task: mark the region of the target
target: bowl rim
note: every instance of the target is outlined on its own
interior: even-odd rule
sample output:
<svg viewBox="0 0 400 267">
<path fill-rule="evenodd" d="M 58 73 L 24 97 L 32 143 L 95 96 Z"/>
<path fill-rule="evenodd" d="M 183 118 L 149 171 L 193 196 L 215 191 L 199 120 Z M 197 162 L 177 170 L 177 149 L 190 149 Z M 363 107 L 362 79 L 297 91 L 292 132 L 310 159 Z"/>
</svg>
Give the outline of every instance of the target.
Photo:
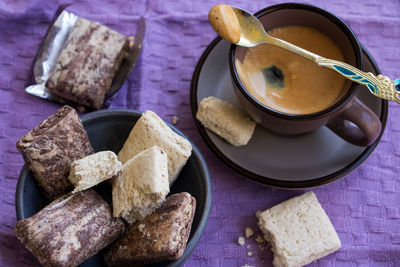
<svg viewBox="0 0 400 267">
<path fill-rule="evenodd" d="M 215 145 L 208 135 L 205 129 L 196 118 L 196 115 L 198 107 L 197 101 L 198 99 L 197 95 L 199 78 L 204 65 L 209 55 L 213 50 L 223 39 L 220 37 L 216 37 L 206 48 L 203 52 L 196 66 L 192 76 L 190 96 L 190 101 L 192 113 L 196 127 L 200 134 L 203 140 L 211 150 L 220 160 L 237 173 L 260 184 L 275 188 L 294 190 L 314 188 L 320 186 L 333 182 L 340 179 L 349 174 L 360 166 L 371 154 L 379 143 L 384 133 L 386 127 L 388 112 L 388 100 L 378 99 L 382 102 L 381 113 L 379 117 L 382 124 L 382 130 L 374 143 L 364 149 L 360 155 L 343 168 L 335 172 L 311 180 L 291 181 L 285 181 L 257 174 L 243 168 L 224 155 Z M 373 57 L 366 48 L 362 46 L 363 56 L 367 56 L 371 62 L 373 68 L 377 73 L 381 73 L 380 69 Z"/>
<path fill-rule="evenodd" d="M 181 266 L 190 256 L 192 252 L 197 245 L 205 229 L 211 211 L 212 201 L 212 185 L 210 173 L 206 162 L 200 151 L 194 143 L 184 134 L 178 129 L 169 123 L 164 121 L 174 131 L 188 140 L 192 146 L 192 152 L 191 157 L 194 156 L 199 161 L 200 171 L 200 175 L 204 177 L 204 186 L 206 194 L 205 199 L 204 208 L 200 216 L 198 226 L 193 233 L 191 240 L 187 244 L 185 251 L 182 257 L 169 263 L 165 266 Z M 80 117 L 83 124 L 90 122 L 90 121 L 100 119 L 104 117 L 120 115 L 136 116 L 140 117 L 143 112 L 127 109 L 111 109 L 107 110 L 101 110 L 88 113 Z M 15 196 L 15 204 L 17 220 L 25 218 L 22 204 L 24 203 L 22 192 L 26 181 L 26 172 L 29 172 L 26 164 L 22 167 L 17 184 Z"/>
<path fill-rule="evenodd" d="M 322 110 L 313 113 L 303 114 L 291 114 L 272 109 L 259 101 L 247 91 L 241 81 L 236 70 L 235 61 L 235 54 L 237 45 L 231 44 L 229 52 L 229 63 L 230 75 L 235 86 L 242 95 L 255 107 L 261 111 L 276 117 L 293 121 L 305 121 L 317 119 L 328 116 L 340 109 L 354 97 L 360 85 L 352 81 L 350 87 L 348 90 L 341 98 L 332 105 Z M 335 15 L 319 7 L 307 4 L 299 3 L 281 3 L 264 8 L 254 14 L 258 18 L 273 12 L 285 9 L 297 9 L 310 11 L 322 15 L 342 30 L 349 40 L 352 45 L 353 51 L 355 56 L 356 64 L 355 64 L 358 69 L 362 69 L 363 63 L 362 48 L 356 36 L 347 24 Z"/>
</svg>

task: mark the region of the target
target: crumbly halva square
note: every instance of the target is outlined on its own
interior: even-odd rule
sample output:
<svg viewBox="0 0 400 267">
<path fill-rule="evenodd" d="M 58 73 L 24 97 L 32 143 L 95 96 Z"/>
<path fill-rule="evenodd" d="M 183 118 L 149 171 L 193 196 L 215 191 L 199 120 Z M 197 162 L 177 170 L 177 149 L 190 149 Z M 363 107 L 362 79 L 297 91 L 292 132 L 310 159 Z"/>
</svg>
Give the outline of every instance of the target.
<svg viewBox="0 0 400 267">
<path fill-rule="evenodd" d="M 120 216 L 125 219 L 128 223 L 132 224 L 136 221 L 140 221 L 153 212 L 165 199 L 169 192 L 168 173 L 168 159 L 166 153 L 156 145 L 150 148 L 141 152 L 129 160 L 124 164 L 120 173 L 115 179 L 112 186 L 112 192 L 113 212 L 114 216 Z"/>
<path fill-rule="evenodd" d="M 192 148 L 190 142 L 183 137 L 176 133 L 169 127 L 165 123 L 161 118 L 151 111 L 145 111 L 137 122 L 136 122 L 122 148 L 118 155 L 120 161 L 124 163 L 140 152 L 153 146 L 158 146 L 167 153 L 168 161 L 168 177 L 170 186 L 175 181 L 181 170 L 186 163 L 191 154 Z"/>
<path fill-rule="evenodd" d="M 270 243 L 274 256 L 273 264 L 277 267 L 280 266 L 290 267 L 297 266 L 302 266 L 336 251 L 340 248 L 341 244 L 340 240 L 329 218 L 321 206 L 313 192 L 309 192 L 304 194 L 290 199 L 262 212 L 257 212 L 256 216 L 258 219 L 258 225 L 263 233 L 265 239 Z"/>
<path fill-rule="evenodd" d="M 68 178 L 75 187 L 73 193 L 83 190 L 85 190 L 98 184 L 117 175 L 122 167 L 122 163 L 118 160 L 117 156 L 114 152 L 110 151 L 101 151 L 78 160 L 73 161 L 70 168 L 70 173 Z"/>
<path fill-rule="evenodd" d="M 249 118 L 246 114 L 231 104 L 227 102 L 214 97 L 208 97 L 201 101 L 196 114 L 196 118 L 200 121 L 203 126 L 209 129 L 221 137 L 234 146 L 239 146 L 246 145 L 251 138 L 257 124 Z"/>
</svg>

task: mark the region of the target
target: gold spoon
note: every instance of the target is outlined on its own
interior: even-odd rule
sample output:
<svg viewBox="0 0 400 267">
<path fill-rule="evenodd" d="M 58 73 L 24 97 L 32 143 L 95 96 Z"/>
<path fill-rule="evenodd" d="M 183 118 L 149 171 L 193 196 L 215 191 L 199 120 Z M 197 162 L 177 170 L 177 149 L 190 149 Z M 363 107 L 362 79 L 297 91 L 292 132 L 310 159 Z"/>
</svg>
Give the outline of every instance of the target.
<svg viewBox="0 0 400 267">
<path fill-rule="evenodd" d="M 251 14 L 241 9 L 227 5 L 215 5 L 209 12 L 209 19 L 210 23 L 214 29 L 221 37 L 234 44 L 246 47 L 253 47 L 262 44 L 271 44 L 289 51 L 305 58 L 315 63 L 319 66 L 328 68 L 337 72 L 346 78 L 353 81 L 366 86 L 372 94 L 380 98 L 400 103 L 400 78 L 392 81 L 386 76 L 380 75 L 376 76 L 370 72 L 366 73 L 348 64 L 335 60 L 325 58 L 320 56 L 287 42 L 271 36 L 266 33 L 263 26 L 257 18 Z"/>
</svg>

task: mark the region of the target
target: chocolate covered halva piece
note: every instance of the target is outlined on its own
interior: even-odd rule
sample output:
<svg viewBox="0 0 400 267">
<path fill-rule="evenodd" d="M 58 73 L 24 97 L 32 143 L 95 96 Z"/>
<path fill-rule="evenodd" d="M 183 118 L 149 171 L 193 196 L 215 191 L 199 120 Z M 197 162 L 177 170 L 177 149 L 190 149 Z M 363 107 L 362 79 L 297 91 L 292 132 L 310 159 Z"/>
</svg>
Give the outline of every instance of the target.
<svg viewBox="0 0 400 267">
<path fill-rule="evenodd" d="M 105 96 L 111 86 L 112 81 L 126 53 L 129 42 L 127 37 L 113 30 L 94 21 L 78 18 L 67 39 L 58 58 L 54 73 L 50 77 L 46 84 L 46 88 L 55 95 L 82 105 L 96 109 L 100 109 L 103 105 Z"/>
<path fill-rule="evenodd" d="M 21 138 L 17 143 L 17 149 L 21 152 L 29 170 L 32 172 L 38 184 L 47 198 L 53 200 L 67 193 L 74 188 L 68 178 L 71 162 L 93 153 L 93 149 L 90 143 L 89 139 L 78 115 L 74 109 L 68 106 L 64 106 L 54 114 L 50 116 Z"/>
<path fill-rule="evenodd" d="M 120 236 L 124 229 L 124 224 L 122 220 L 118 218 L 113 218 L 110 206 L 94 191 L 90 189 L 73 194 L 68 194 L 61 197 L 51 203 L 36 214 L 31 217 L 18 221 L 14 229 L 15 233 L 20 240 L 37 258 L 43 266 L 77 266 L 85 260 L 98 252 Z"/>
<path fill-rule="evenodd" d="M 169 196 L 162 205 L 142 221 L 128 226 L 124 234 L 111 245 L 105 256 L 108 266 L 138 266 L 162 261 L 179 259 L 183 254 L 189 237 L 195 212 L 196 200 L 188 193 L 184 192 Z"/>
</svg>

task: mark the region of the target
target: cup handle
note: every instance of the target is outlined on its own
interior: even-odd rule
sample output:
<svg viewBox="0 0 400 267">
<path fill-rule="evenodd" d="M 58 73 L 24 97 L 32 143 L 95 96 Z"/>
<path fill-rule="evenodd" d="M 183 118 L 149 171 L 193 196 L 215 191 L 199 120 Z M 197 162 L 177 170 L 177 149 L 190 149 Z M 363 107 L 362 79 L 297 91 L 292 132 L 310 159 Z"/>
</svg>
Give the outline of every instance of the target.
<svg viewBox="0 0 400 267">
<path fill-rule="evenodd" d="M 380 121 L 376 114 L 364 104 L 355 96 L 350 102 L 343 110 L 340 114 L 330 120 L 326 125 L 326 126 L 336 134 L 348 142 L 355 145 L 360 146 L 368 146 L 375 142 L 380 133 L 382 126 Z"/>
</svg>

